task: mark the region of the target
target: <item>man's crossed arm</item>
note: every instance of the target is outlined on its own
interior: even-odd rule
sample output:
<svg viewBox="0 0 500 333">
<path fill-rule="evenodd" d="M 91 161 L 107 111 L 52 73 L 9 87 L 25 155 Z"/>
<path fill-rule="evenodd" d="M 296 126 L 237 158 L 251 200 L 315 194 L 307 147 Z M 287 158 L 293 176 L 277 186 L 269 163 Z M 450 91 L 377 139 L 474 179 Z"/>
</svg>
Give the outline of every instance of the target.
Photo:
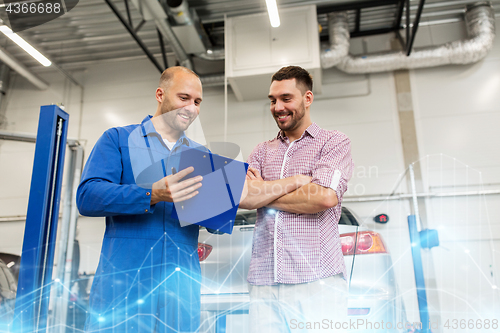
<svg viewBox="0 0 500 333">
<path fill-rule="evenodd" d="M 301 214 L 312 214 L 320 212 L 335 206 L 339 203 L 336 193 L 333 189 L 324 187 L 310 182 L 312 178 L 304 175 L 298 175 L 273 181 L 264 181 L 257 170 L 253 168 L 249 168 L 240 206 L 241 208 L 250 209 L 260 208 L 265 206 L 286 212 Z"/>
<path fill-rule="evenodd" d="M 292 192 L 311 181 L 311 177 L 303 175 L 298 175 L 282 179 L 271 181 L 264 181 L 256 169 L 249 168 L 242 195 L 242 199 L 239 205 L 240 208 L 249 209 L 257 209 L 266 206 L 277 199 L 287 194 Z"/>
</svg>

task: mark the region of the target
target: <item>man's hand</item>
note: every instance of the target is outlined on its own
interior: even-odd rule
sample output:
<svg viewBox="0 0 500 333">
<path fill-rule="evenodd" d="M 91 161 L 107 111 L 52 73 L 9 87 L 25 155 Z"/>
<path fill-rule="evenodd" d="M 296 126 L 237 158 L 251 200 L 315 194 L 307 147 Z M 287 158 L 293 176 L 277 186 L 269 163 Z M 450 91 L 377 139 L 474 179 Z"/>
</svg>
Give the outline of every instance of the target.
<svg viewBox="0 0 500 333">
<path fill-rule="evenodd" d="M 196 190 L 201 187 L 202 176 L 198 176 L 184 180 L 182 180 L 183 178 L 194 171 L 194 167 L 189 167 L 173 175 L 170 175 L 161 179 L 153 184 L 151 196 L 151 206 L 161 201 L 172 202 L 179 202 L 187 200 L 200 193 Z"/>
<path fill-rule="evenodd" d="M 247 172 L 246 179 L 249 180 L 258 180 L 263 181 L 263 179 L 260 174 L 258 170 L 256 168 L 250 167 L 249 167 Z"/>
</svg>

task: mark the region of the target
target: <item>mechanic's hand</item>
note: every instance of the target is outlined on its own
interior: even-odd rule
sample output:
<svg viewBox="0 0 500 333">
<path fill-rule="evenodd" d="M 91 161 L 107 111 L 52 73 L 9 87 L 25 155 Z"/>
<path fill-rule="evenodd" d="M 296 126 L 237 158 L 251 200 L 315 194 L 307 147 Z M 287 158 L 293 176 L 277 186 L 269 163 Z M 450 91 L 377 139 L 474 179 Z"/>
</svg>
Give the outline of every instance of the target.
<svg viewBox="0 0 500 333">
<path fill-rule="evenodd" d="M 186 176 L 194 171 L 194 167 L 189 167 L 174 174 L 163 178 L 153 184 L 151 194 L 151 206 L 161 201 L 172 202 L 179 202 L 187 200 L 200 193 L 196 190 L 201 187 L 202 176 L 198 176 L 182 180 Z"/>
<path fill-rule="evenodd" d="M 250 167 L 249 167 L 247 172 L 246 179 L 249 180 L 259 180 L 263 181 L 263 179 L 260 174 L 258 170 L 256 168 Z"/>
</svg>

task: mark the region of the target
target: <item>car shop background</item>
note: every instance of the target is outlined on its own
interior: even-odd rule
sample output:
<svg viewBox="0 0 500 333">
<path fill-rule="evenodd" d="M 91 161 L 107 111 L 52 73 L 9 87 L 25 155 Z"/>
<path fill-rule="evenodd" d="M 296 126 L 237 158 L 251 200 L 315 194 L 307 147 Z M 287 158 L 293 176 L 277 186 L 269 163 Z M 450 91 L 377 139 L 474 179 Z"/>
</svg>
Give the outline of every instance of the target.
<svg viewBox="0 0 500 333">
<path fill-rule="evenodd" d="M 439 317 L 441 323 L 448 319 L 497 319 L 500 312 L 499 278 L 500 272 L 500 112 L 500 2 L 492 1 L 495 16 L 497 37 L 486 56 L 475 63 L 373 73 L 349 74 L 337 68 L 316 68 L 321 77 L 311 110 L 312 119 L 323 128 L 345 132 L 352 141 L 352 152 L 356 167 L 343 203 L 357 214 L 369 228 L 382 234 L 389 249 L 409 321 L 419 321 L 418 309 L 407 221 L 407 216 L 413 213 L 408 167 L 414 161 L 422 222 L 421 228 L 438 230 L 440 245 L 423 251 L 425 277 L 432 320 Z M 91 6 L 98 9 L 97 17 L 88 26 L 77 21 L 63 21 L 64 16 L 48 24 L 61 24 L 62 30 L 50 34 L 36 27 L 20 33 L 41 51 L 47 47 L 67 75 L 51 67 L 44 68 L 32 62 L 13 44 L 2 38 L 1 45 L 25 63 L 30 72 L 49 84 L 47 89 L 41 91 L 21 75 L 11 69 L 7 86 L 3 85 L 0 115 L 1 130 L 36 134 L 40 105 L 60 103 L 70 116 L 68 137 L 76 139 L 84 146 L 86 158 L 99 137 L 107 128 L 140 122 L 148 114 L 156 111 L 154 95 L 160 72 L 142 52 L 107 6 L 97 1 L 79 4 L 66 16 L 79 15 L 90 20 Z M 269 102 L 266 96 L 271 74 L 258 77 L 266 65 L 256 65 L 256 86 L 265 88 L 259 98 L 237 96 L 229 82 L 226 100 L 223 80 L 206 81 L 200 115 L 201 128 L 195 129 L 195 135 L 206 138 L 206 142 L 228 141 L 238 144 L 245 160 L 257 143 L 273 138 L 278 131 L 269 111 Z M 20 255 L 33 165 L 34 143 L 0 140 L 0 252 Z M 475 1 L 457 1 L 456 19 L 434 21 L 432 14 L 422 17 L 413 48 L 430 47 L 469 38 L 463 16 L 466 5 Z M 120 55 L 119 48 L 106 59 L 95 59 L 90 52 L 87 60 L 63 56 L 72 53 L 73 46 L 66 46 L 63 39 L 78 38 L 85 44 L 85 28 L 89 36 L 101 27 L 104 32 L 111 24 L 127 40 L 125 56 Z M 97 267 L 104 228 L 104 218 L 78 217 L 77 238 L 80 245 L 80 273 L 92 274 Z M 399 47 L 394 32 L 350 38 L 349 52 L 355 56 L 391 51 Z M 224 74 L 224 59 L 209 60 L 196 58 L 195 69 L 203 76 Z M 253 40 L 247 47 L 258 55 L 267 52 L 264 44 Z M 423 14 L 439 10 L 438 1 L 426 1 Z M 298 40 L 282 46 L 291 53 L 304 47 Z M 382 213 L 390 216 L 387 224 L 374 223 L 373 217 Z M 314 1 L 318 8 L 350 1 Z M 265 6 L 258 3 L 250 15 L 265 13 Z M 195 8 L 215 1 L 187 1 Z M 306 1 L 289 1 L 285 8 L 304 5 Z M 224 14 L 221 8 L 217 16 L 207 16 L 207 24 Z M 169 50 L 167 61 L 175 64 L 175 53 Z M 246 84 L 235 82 L 243 92 L 250 90 Z M 411 1 L 413 13 L 417 11 L 419 1 Z M 157 51 L 154 56 L 161 62 L 161 55 Z M 324 35 L 328 24 L 323 22 Z M 247 75 L 252 78 L 252 67 Z"/>
</svg>

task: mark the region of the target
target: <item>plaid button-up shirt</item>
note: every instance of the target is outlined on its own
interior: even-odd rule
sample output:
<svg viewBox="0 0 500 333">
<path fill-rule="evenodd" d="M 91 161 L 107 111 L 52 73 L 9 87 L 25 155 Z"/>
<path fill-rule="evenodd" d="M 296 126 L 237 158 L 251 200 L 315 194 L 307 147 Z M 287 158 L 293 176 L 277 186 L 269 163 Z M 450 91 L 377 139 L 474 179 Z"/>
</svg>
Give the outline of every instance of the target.
<svg viewBox="0 0 500 333">
<path fill-rule="evenodd" d="M 265 181 L 280 179 L 300 174 L 312 176 L 312 183 L 336 190 L 338 204 L 334 207 L 315 214 L 297 214 L 265 208 L 258 209 L 253 240 L 252 255 L 248 278 L 248 282 L 254 285 L 271 285 L 279 283 L 295 284 L 313 281 L 341 273 L 347 278 L 339 234 L 338 224 L 341 214 L 341 204 L 343 195 L 347 189 L 347 183 L 353 173 L 353 165 L 350 148 L 350 140 L 341 132 L 321 129 L 316 123 L 312 123 L 298 140 L 292 142 L 280 132 L 275 139 L 261 143 L 253 150 L 248 159 L 249 165 L 257 169 Z"/>
</svg>

